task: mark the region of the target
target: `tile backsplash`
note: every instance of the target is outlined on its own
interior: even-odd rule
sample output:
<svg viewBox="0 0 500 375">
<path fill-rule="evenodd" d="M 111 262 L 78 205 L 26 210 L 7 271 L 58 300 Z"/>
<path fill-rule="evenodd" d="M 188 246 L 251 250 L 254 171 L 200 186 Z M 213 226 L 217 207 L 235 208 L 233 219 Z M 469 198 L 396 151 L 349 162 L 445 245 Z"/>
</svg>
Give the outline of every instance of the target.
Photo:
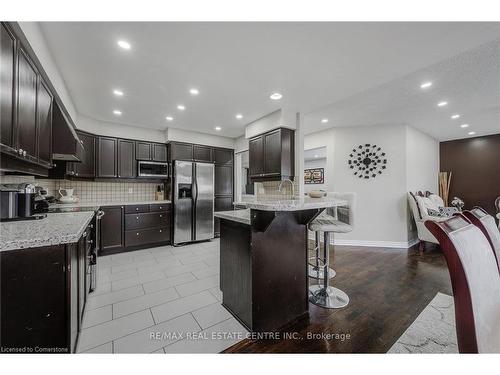
<svg viewBox="0 0 500 375">
<path fill-rule="evenodd" d="M 283 185 L 282 192 L 278 191 L 280 181 L 271 181 L 261 182 L 255 183 L 254 191 L 256 196 L 260 199 L 289 199 L 293 197 L 293 196 L 297 197 L 299 190 L 298 182 L 294 179 L 293 184 L 294 190 L 292 195 L 292 190 L 291 186 L 289 182 L 285 182 Z"/>
<path fill-rule="evenodd" d="M 48 190 L 48 194 L 59 198 L 58 189 L 74 188 L 74 194 L 80 198 L 80 202 L 84 203 L 88 202 L 117 201 L 142 201 L 154 199 L 158 183 L 144 182 L 130 183 L 132 182 L 107 182 L 62 180 L 42 179 L 36 179 L 31 176 L 18 176 L 0 175 L 0 183 L 22 183 L 27 182 L 44 187 Z M 165 199 L 169 199 L 166 195 Z"/>
</svg>

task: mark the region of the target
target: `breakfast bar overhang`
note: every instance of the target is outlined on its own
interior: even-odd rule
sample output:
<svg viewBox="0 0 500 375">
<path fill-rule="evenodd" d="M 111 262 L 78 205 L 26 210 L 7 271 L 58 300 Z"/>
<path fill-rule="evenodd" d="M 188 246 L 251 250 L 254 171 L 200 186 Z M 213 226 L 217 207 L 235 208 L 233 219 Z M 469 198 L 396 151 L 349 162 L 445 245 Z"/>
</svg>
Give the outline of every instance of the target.
<svg viewBox="0 0 500 375">
<path fill-rule="evenodd" d="M 220 219 L 220 286 L 223 296 L 222 305 L 248 329 L 253 332 L 276 331 L 308 315 L 308 288 L 307 265 L 308 261 L 307 242 L 307 225 L 326 208 L 346 205 L 345 201 L 327 197 L 314 199 L 305 197 L 291 200 L 237 202 L 238 205 L 245 205 L 247 209 L 243 210 L 216 212 L 215 216 Z"/>
</svg>

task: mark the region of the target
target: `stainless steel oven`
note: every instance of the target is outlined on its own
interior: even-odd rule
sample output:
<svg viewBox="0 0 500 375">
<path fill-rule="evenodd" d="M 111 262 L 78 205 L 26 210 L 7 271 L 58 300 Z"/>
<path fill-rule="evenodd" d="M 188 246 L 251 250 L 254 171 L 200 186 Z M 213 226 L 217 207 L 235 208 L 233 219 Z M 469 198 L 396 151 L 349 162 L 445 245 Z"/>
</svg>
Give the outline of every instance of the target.
<svg viewBox="0 0 500 375">
<path fill-rule="evenodd" d="M 141 177 L 165 178 L 169 178 L 169 164 L 164 162 L 139 161 L 138 162 L 138 176 Z"/>
</svg>

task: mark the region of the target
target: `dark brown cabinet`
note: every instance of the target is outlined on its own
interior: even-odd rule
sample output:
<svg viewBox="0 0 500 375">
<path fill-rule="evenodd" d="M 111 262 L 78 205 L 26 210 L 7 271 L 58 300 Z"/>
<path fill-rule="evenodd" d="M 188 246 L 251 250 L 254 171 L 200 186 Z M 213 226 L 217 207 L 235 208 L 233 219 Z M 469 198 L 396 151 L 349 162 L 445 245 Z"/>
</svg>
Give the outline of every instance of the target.
<svg viewBox="0 0 500 375">
<path fill-rule="evenodd" d="M 38 83 L 37 102 L 37 129 L 38 133 L 36 138 L 38 143 L 38 159 L 39 163 L 51 168 L 52 164 L 52 110 L 53 96 L 43 80 L 40 78 Z"/>
<path fill-rule="evenodd" d="M 109 177 L 107 178 L 117 177 L 117 138 L 102 137 L 98 137 L 98 171 L 97 176 L 100 177 Z"/>
<path fill-rule="evenodd" d="M 136 141 L 136 159 L 139 160 L 151 160 L 152 158 L 151 143 L 147 142 Z"/>
<path fill-rule="evenodd" d="M 15 78 L 16 44 L 15 37 L 2 23 L 0 26 L 0 100 L 0 133 L 2 149 L 9 152 L 15 152 L 14 147 L 14 138 L 15 134 L 14 118 Z"/>
<path fill-rule="evenodd" d="M 104 211 L 104 215 L 100 221 L 101 251 L 119 249 L 124 246 L 124 234 L 123 236 L 124 228 L 124 206 L 107 206 L 105 207 L 101 207 L 101 210 Z"/>
<path fill-rule="evenodd" d="M 249 155 L 250 159 L 249 166 L 249 173 L 250 177 L 256 176 L 260 176 L 264 174 L 264 137 L 260 136 L 249 140 Z"/>
<path fill-rule="evenodd" d="M 294 175 L 294 130 L 284 128 L 280 128 L 260 135 L 249 140 L 249 176 L 252 181 L 259 181 L 280 180 L 284 178 L 288 178 L 293 179 Z"/>
<path fill-rule="evenodd" d="M 212 147 L 206 146 L 197 145 L 193 145 L 193 151 L 194 161 L 205 162 L 212 162 L 213 160 L 212 151 Z"/>
<path fill-rule="evenodd" d="M 214 160 L 215 164 L 226 165 L 232 165 L 233 163 L 233 158 L 234 150 L 232 149 L 218 148 L 214 148 Z"/>
<path fill-rule="evenodd" d="M 170 145 L 170 156 L 171 156 L 170 160 L 174 161 L 175 160 L 184 160 L 191 161 L 194 159 L 193 156 L 193 144 L 180 143 L 176 142 L 171 142 Z"/>
<path fill-rule="evenodd" d="M 153 161 L 162 162 L 167 162 L 167 148 L 166 144 L 156 144 L 156 143 L 152 145 L 153 149 Z"/>
<path fill-rule="evenodd" d="M 17 84 L 18 88 L 17 99 L 17 137 L 18 151 L 20 155 L 30 160 L 37 161 L 36 150 L 37 145 L 36 130 L 36 114 L 37 72 L 35 67 L 26 53 L 22 48 L 18 48 L 18 58 L 17 71 L 18 80 Z"/>
<path fill-rule="evenodd" d="M 215 174 L 214 178 L 215 182 L 214 191 L 215 195 L 231 195 L 232 197 L 233 191 L 233 167 L 224 165 L 215 165 L 214 170 L 214 174 Z"/>
<path fill-rule="evenodd" d="M 132 178 L 136 177 L 136 169 L 135 146 L 135 142 L 133 141 L 118 139 L 118 178 Z"/>
<path fill-rule="evenodd" d="M 81 132 L 77 132 L 78 136 L 82 143 L 84 150 L 80 163 L 70 163 L 75 176 L 79 177 L 90 178 L 94 178 L 96 174 L 95 171 L 95 159 L 96 139 L 93 135 L 86 133 Z"/>
</svg>

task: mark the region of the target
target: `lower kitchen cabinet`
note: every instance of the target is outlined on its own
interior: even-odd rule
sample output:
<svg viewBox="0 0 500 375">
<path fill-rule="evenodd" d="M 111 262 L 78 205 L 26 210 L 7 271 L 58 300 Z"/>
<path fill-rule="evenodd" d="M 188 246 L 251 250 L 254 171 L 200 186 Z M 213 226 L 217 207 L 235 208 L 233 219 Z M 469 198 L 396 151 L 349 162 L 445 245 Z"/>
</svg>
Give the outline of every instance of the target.
<svg viewBox="0 0 500 375">
<path fill-rule="evenodd" d="M 89 286 L 86 282 L 87 257 L 86 252 L 87 246 L 92 245 L 87 236 L 83 236 L 77 243 L 65 244 L 0 252 L 0 293 L 1 303 L 0 326 L 0 342 L 3 353 L 69 353 L 75 351 L 83 317 L 83 311 L 89 290 Z M 84 233 L 90 234 L 89 227 Z"/>
<path fill-rule="evenodd" d="M 145 247 L 154 244 L 165 244 L 170 242 L 171 224 L 171 203 L 163 203 L 161 204 L 147 204 L 100 207 L 105 214 L 100 222 L 101 228 L 101 255 L 105 255 L 125 251 L 137 249 L 139 247 Z"/>
<path fill-rule="evenodd" d="M 123 222 L 124 206 L 107 206 L 100 209 L 104 212 L 104 215 L 100 221 L 100 239 L 101 243 L 100 250 L 102 254 L 109 250 L 120 249 L 124 247 L 124 238 L 123 234 L 124 226 Z"/>
</svg>

